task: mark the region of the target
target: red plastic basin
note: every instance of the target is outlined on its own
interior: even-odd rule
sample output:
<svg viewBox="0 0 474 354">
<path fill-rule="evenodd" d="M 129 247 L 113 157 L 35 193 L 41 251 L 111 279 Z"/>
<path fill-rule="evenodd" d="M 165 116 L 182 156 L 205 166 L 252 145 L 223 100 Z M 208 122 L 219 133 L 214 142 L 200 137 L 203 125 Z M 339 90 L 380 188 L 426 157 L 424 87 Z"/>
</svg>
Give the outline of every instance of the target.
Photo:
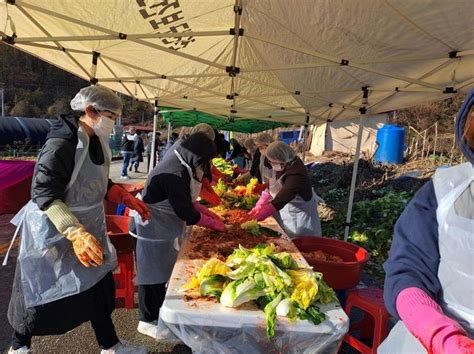
<svg viewBox="0 0 474 354">
<path fill-rule="evenodd" d="M 328 254 L 338 256 L 342 258 L 343 262 L 324 261 L 310 258 L 305 258 L 315 271 L 323 273 L 323 279 L 329 286 L 336 290 L 342 290 L 352 288 L 356 286 L 360 280 L 362 275 L 364 266 L 370 258 L 369 254 L 365 249 L 354 244 L 343 241 L 323 237 L 307 236 L 303 236 L 292 240 L 300 252 L 308 252 L 320 250 Z"/>
<path fill-rule="evenodd" d="M 121 187 L 123 188 L 135 196 L 143 191 L 144 188 L 145 187 L 141 184 L 120 183 Z M 117 203 L 114 203 L 104 199 L 104 206 L 105 214 L 108 215 L 112 215 L 116 214 L 116 212 L 118 205 Z"/>
<path fill-rule="evenodd" d="M 128 253 L 133 252 L 134 248 L 133 238 L 128 234 L 128 228 L 130 217 L 128 216 L 110 215 L 106 215 L 106 227 L 107 233 L 112 243 L 115 247 L 118 253 Z"/>
</svg>

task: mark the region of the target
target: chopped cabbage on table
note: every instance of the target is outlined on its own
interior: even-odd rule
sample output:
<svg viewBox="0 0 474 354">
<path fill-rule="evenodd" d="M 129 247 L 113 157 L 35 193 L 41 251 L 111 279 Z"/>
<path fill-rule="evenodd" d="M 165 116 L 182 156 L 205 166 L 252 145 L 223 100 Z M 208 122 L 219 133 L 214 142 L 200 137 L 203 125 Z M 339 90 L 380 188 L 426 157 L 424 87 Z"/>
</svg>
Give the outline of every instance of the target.
<svg viewBox="0 0 474 354">
<path fill-rule="evenodd" d="M 250 249 L 240 246 L 224 261 L 214 258 L 209 259 L 198 271 L 182 289 L 184 291 L 199 290 L 201 295 L 214 297 L 225 307 L 235 307 L 250 301 L 256 301 L 259 307 L 264 311 L 266 319 L 267 337 L 272 338 L 275 334 L 277 316 L 287 317 L 291 322 L 297 319 L 306 320 L 319 325 L 327 316 L 319 310 L 317 305 L 338 301 L 335 293 L 322 279 L 322 273 L 316 272 L 308 267 L 300 267 L 290 254 L 286 252 L 275 253 L 275 244 L 266 245 L 262 244 Z"/>
</svg>

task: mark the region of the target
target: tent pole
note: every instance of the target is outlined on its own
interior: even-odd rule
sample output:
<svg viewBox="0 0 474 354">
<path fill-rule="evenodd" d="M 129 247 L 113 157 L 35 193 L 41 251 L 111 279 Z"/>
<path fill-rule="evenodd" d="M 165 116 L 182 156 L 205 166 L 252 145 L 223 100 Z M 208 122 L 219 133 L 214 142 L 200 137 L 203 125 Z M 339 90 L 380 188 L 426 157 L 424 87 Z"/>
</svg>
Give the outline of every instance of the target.
<svg viewBox="0 0 474 354">
<path fill-rule="evenodd" d="M 168 138 L 167 143 L 169 143 L 171 136 L 172 129 L 171 124 L 171 119 L 168 124 Z"/>
<path fill-rule="evenodd" d="M 362 106 L 360 109 L 360 115 L 358 135 L 353 167 L 351 183 L 348 206 L 345 225 L 344 234 L 344 241 L 348 241 L 349 231 L 351 220 L 352 212 L 356 182 L 358 167 L 360 156 L 360 152 L 362 139 L 364 118 L 366 113 L 366 107 Z M 363 88 L 364 95 L 363 98 L 363 104 L 367 102 L 368 92 L 367 88 Z"/>
<path fill-rule="evenodd" d="M 359 126 L 357 142 L 355 155 L 354 160 L 350 191 L 348 207 L 346 218 L 345 228 L 344 233 L 344 239 L 346 242 L 348 238 L 352 212 L 355 189 L 357 174 L 358 166 L 360 155 L 360 150 L 362 138 L 363 128 L 363 122 L 364 122 L 363 118 L 365 113 L 361 113 L 359 122 Z"/>
<path fill-rule="evenodd" d="M 149 174 L 150 174 L 156 163 L 156 153 L 155 149 L 156 145 L 156 134 L 158 117 L 159 111 L 158 100 L 155 100 L 154 107 L 153 131 L 152 139 L 152 143 L 150 156 L 149 163 Z"/>
<path fill-rule="evenodd" d="M 303 130 L 302 129 L 303 138 L 302 147 L 303 145 L 303 150 L 302 159 L 303 163 L 305 163 L 306 151 L 306 142 L 307 132 L 309 120 L 309 114 L 306 118 L 306 122 L 304 126 L 302 126 Z"/>
</svg>

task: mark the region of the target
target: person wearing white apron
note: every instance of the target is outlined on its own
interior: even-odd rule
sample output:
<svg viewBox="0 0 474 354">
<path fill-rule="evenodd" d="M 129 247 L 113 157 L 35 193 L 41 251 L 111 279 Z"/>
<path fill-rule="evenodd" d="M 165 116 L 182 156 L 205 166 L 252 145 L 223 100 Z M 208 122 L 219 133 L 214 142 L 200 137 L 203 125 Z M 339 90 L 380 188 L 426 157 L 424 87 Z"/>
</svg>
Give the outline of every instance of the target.
<svg viewBox="0 0 474 354">
<path fill-rule="evenodd" d="M 252 138 L 248 138 L 244 143 L 244 145 L 250 158 L 248 166 L 248 172 L 239 175 L 235 180 L 238 183 L 248 183 L 251 178 L 257 178 L 259 183 L 268 183 L 268 182 L 272 175 L 271 166 L 265 156 L 265 153 L 268 146 L 273 140 L 270 134 L 266 133 L 262 133 L 256 137 L 255 142 Z M 264 181 L 262 176 L 266 176 Z"/>
<path fill-rule="evenodd" d="M 152 170 L 147 180 L 144 191 L 143 201 L 148 204 L 152 216 L 148 222 L 143 223 L 139 216 L 135 216 L 130 225 L 130 233 L 137 238 L 136 246 L 137 268 L 136 284 L 138 285 L 140 321 L 137 330 L 142 333 L 156 338 L 159 310 L 164 300 L 166 289 L 166 284 L 169 279 L 177 257 L 177 246 L 184 233 L 186 225 L 198 225 L 220 232 L 224 231 L 224 225 L 220 218 L 199 204 L 196 200 L 201 190 L 201 180 L 209 162 L 216 154 L 215 144 L 203 133 L 195 133 L 190 136 Z"/>
<path fill-rule="evenodd" d="M 124 201 L 131 206 L 139 206 L 145 219 L 146 204 L 136 200 L 123 189 L 110 183 L 108 179 L 111 157 L 107 142 L 115 120 L 121 112 L 122 106 L 121 100 L 109 89 L 92 86 L 82 89 L 70 103 L 74 110 L 84 112 L 80 118 L 61 118 L 52 128 L 38 158 L 32 184 L 32 199 L 15 218 L 21 231 L 21 242 L 12 293 L 8 313 L 9 321 L 15 331 L 9 353 L 30 353 L 31 336 L 63 334 L 87 321 L 91 322 L 103 353 L 124 353 L 136 348 L 122 344 L 117 337 L 110 315 L 115 307 L 115 289 L 112 272 L 117 267 L 117 254 L 106 234 L 103 201 L 105 196 Z M 78 348 L 70 348 L 73 353 Z"/>
<path fill-rule="evenodd" d="M 268 191 L 264 191 L 262 195 L 254 208 L 250 211 L 249 215 L 256 218 L 259 221 L 265 219 L 270 216 L 273 216 L 280 226 L 290 238 L 301 236 L 321 236 L 321 227 L 317 209 L 317 197 L 313 190 L 307 170 L 302 161 L 295 154 L 291 147 L 283 142 L 278 141 L 270 144 L 266 151 L 266 155 L 272 166 L 272 176 L 269 181 L 269 186 Z"/>
<path fill-rule="evenodd" d="M 455 126 L 456 139 L 460 148 L 468 162 L 454 167 L 438 169 L 432 179 L 421 188 L 402 214 L 397 222 L 389 259 L 384 265 L 386 273 L 384 299 L 388 310 L 395 317 L 400 319 L 382 344 L 378 347 L 378 353 L 474 353 L 474 166 L 474 90 L 471 90 L 458 114 Z"/>
</svg>

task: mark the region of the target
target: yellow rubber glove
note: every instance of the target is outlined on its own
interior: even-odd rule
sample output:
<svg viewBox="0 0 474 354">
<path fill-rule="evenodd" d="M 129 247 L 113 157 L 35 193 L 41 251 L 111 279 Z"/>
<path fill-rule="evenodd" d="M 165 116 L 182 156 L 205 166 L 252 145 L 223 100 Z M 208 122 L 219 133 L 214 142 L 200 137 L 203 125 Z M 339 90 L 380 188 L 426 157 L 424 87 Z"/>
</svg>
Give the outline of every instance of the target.
<svg viewBox="0 0 474 354">
<path fill-rule="evenodd" d="M 85 230 L 82 226 L 70 226 L 64 233 L 65 237 L 72 242 L 73 248 L 76 255 L 80 262 L 86 267 L 92 266 L 97 267 L 103 263 L 103 250 L 102 246 L 98 240 L 92 235 Z"/>
<path fill-rule="evenodd" d="M 85 230 L 83 226 L 70 210 L 65 203 L 60 200 L 55 200 L 45 211 L 51 221 L 55 226 L 59 232 L 72 242 L 73 249 L 79 261 L 86 267 L 93 266 L 95 267 L 103 263 L 103 249 L 101 244 L 95 237 Z"/>
</svg>

